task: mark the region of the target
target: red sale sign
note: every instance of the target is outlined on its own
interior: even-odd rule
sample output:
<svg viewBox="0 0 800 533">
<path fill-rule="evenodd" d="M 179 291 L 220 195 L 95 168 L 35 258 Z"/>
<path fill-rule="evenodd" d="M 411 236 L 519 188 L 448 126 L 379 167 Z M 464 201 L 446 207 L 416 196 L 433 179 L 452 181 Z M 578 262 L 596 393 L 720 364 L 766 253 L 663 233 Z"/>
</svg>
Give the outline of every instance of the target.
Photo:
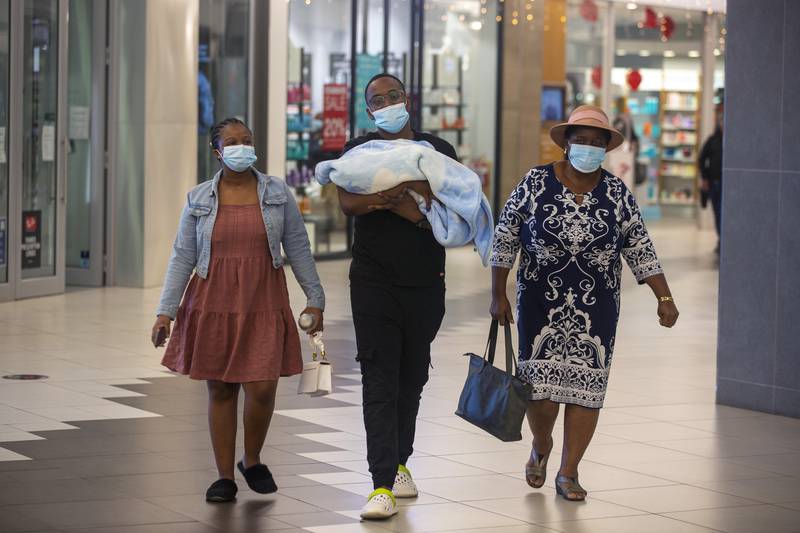
<svg viewBox="0 0 800 533">
<path fill-rule="evenodd" d="M 323 113 L 322 146 L 322 151 L 341 151 L 344 147 L 346 140 L 348 124 L 348 87 L 344 84 L 325 84 L 323 93 L 324 97 Z"/>
</svg>

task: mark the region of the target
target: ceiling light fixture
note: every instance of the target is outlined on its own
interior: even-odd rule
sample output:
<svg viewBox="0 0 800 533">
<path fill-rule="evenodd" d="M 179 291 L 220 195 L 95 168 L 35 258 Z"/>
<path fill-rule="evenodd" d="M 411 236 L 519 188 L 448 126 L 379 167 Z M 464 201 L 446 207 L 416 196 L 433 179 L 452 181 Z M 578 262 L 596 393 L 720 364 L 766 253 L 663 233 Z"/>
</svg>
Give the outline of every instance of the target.
<svg viewBox="0 0 800 533">
<path fill-rule="evenodd" d="M 700 53 L 699 51 L 693 50 L 688 52 L 688 56 L 691 58 L 699 58 L 701 54 Z"/>
<path fill-rule="evenodd" d="M 676 55 L 675 51 L 670 50 L 666 50 L 665 52 L 664 50 L 663 56 L 666 58 L 672 58 L 676 57 Z"/>
</svg>

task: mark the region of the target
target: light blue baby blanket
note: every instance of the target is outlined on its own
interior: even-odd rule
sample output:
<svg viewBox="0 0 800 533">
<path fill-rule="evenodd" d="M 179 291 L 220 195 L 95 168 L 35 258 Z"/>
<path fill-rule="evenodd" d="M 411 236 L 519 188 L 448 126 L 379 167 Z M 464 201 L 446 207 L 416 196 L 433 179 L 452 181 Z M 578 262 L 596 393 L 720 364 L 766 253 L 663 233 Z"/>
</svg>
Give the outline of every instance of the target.
<svg viewBox="0 0 800 533">
<path fill-rule="evenodd" d="M 373 194 L 390 189 L 404 182 L 427 180 L 435 197 L 429 210 L 424 199 L 413 191 L 408 192 L 416 199 L 421 213 L 425 215 L 430 223 L 436 240 L 445 247 L 458 247 L 473 242 L 485 267 L 488 263 L 493 233 L 493 219 L 488 201 L 484 195 L 480 178 L 470 169 L 458 162 L 434 150 L 430 144 L 424 141 L 398 140 L 374 140 L 355 147 L 338 159 L 319 163 L 315 172 L 317 181 L 324 186 L 331 182 L 349 192 L 357 194 Z"/>
</svg>

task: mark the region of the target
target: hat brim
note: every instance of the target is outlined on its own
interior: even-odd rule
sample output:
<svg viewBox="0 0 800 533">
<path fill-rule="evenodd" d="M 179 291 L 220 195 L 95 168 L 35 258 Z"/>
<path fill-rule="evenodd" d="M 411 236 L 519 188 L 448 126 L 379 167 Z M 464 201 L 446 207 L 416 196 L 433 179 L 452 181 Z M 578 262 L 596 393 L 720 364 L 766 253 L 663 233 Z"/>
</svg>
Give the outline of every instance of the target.
<svg viewBox="0 0 800 533">
<path fill-rule="evenodd" d="M 565 135 L 568 127 L 583 127 L 603 130 L 609 132 L 611 136 L 611 140 L 606 148 L 606 152 L 610 152 L 623 144 L 625 140 L 624 136 L 620 132 L 615 129 L 610 127 L 606 127 L 594 124 L 568 123 L 562 123 L 555 126 L 550 129 L 550 136 L 554 143 L 563 149 L 566 144 L 566 139 Z"/>
</svg>

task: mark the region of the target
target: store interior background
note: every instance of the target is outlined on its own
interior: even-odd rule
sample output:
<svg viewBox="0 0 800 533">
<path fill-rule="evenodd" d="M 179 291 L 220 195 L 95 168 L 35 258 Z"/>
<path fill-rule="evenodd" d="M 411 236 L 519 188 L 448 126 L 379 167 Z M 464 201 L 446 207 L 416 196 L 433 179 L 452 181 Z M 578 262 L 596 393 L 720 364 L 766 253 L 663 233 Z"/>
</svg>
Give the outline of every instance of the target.
<svg viewBox="0 0 800 533">
<path fill-rule="evenodd" d="M 636 192 L 647 218 L 691 232 L 712 230 L 710 209 L 700 209 L 695 161 L 702 142 L 714 131 L 714 106 L 723 95 L 726 24 L 724 0 L 652 0 L 648 2 L 593 0 L 294 0 L 279 3 L 248 0 L 187 0 L 162 4 L 158 1 L 34 0 L 30 10 L 11 15 L 24 22 L 16 37 L 2 17 L 12 3 L 0 2 L 0 43 L 16 39 L 0 56 L 25 75 L 9 81 L 12 99 L 25 105 L 8 107 L 8 168 L 0 162 L 0 196 L 0 234 L 18 235 L 22 209 L 41 212 L 38 260 L 26 264 L 20 242 L 5 237 L 0 245 L 0 301 L 63 292 L 67 286 L 154 286 L 162 281 L 174 229 L 189 186 L 211 178 L 219 167 L 210 145 L 209 127 L 232 115 L 253 125 L 261 169 L 287 178 L 304 215 L 317 258 L 347 258 L 353 224 L 340 213 L 334 187 L 321 188 L 312 178 L 315 163 L 338 156 L 346 140 L 374 128 L 365 111 L 363 92 L 366 81 L 384 68 L 404 81 L 411 101 L 413 127 L 442 136 L 456 147 L 459 157 L 479 175 L 496 212 L 526 169 L 564 156 L 550 142 L 546 131 L 581 103 L 599 104 L 616 119 L 627 110 L 641 146 L 637 159 L 621 150 L 606 164 L 646 169 Z M 46 132 L 53 140 L 32 151 L 25 147 Z M 32 79 L 38 82 L 37 99 L 22 90 Z M 169 24 L 187 30 L 167 34 Z M 22 168 L 35 168 L 36 175 L 22 175 Z M 45 155 L 44 145 L 59 148 Z M 169 158 L 160 153 L 170 145 Z"/>
<path fill-rule="evenodd" d="M 710 213 L 699 208 L 699 183 L 695 164 L 703 141 L 713 132 L 713 106 L 721 100 L 724 87 L 725 16 L 717 2 L 695 0 L 646 3 L 572 0 L 507 1 L 467 0 L 429 0 L 417 3 L 410 0 L 360 0 L 355 7 L 349 0 L 290 0 L 288 17 L 287 176 L 295 187 L 319 256 L 347 251 L 347 222 L 338 210 L 334 191 L 319 188 L 312 179 L 313 166 L 322 158 L 336 157 L 336 153 L 321 150 L 326 84 L 344 84 L 351 89 L 351 42 L 355 15 L 356 60 L 355 79 L 356 135 L 368 131 L 369 123 L 363 113 L 363 80 L 383 68 L 383 48 L 387 48 L 386 70 L 411 84 L 413 8 L 421 4 L 424 14 L 422 82 L 420 95 L 410 94 L 413 106 L 419 110 L 415 127 L 441 136 L 455 145 L 463 163 L 474 169 L 484 179 L 486 195 L 492 200 L 498 182 L 498 64 L 504 54 L 499 39 L 500 24 L 524 25 L 540 33 L 544 42 L 544 62 L 561 63 L 542 72 L 540 132 L 540 147 L 531 150 L 531 165 L 548 162 L 560 156 L 550 145 L 546 133 L 551 124 L 565 117 L 576 106 L 587 103 L 604 106 L 615 119 L 627 112 L 640 143 L 637 160 L 608 161 L 608 166 L 623 165 L 644 169 L 635 190 L 649 220 L 659 219 L 687 225 L 687 230 L 712 228 Z M 627 78 L 635 70 L 641 78 L 635 90 Z M 712 73 L 710 82 L 703 80 L 705 69 Z"/>
</svg>

